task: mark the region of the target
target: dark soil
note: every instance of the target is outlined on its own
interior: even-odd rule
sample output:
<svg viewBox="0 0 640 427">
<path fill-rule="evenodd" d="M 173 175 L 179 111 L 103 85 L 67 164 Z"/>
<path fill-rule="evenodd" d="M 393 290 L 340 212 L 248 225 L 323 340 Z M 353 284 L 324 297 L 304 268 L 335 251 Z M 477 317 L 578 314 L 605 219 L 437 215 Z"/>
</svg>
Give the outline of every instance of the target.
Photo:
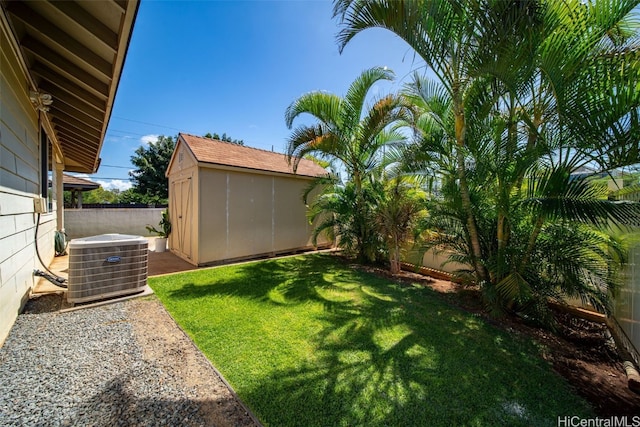
<svg viewBox="0 0 640 427">
<path fill-rule="evenodd" d="M 591 404 L 597 417 L 632 416 L 640 414 L 640 396 L 629 389 L 627 385 L 627 377 L 619 354 L 605 325 L 585 320 L 564 312 L 554 311 L 557 327 L 556 332 L 528 325 L 516 318 L 508 318 L 494 319 L 489 316 L 483 306 L 479 290 L 466 287 L 447 281 L 429 278 L 419 274 L 403 271 L 396 275 L 391 275 L 388 271 L 373 267 L 353 266 L 404 283 L 421 283 L 439 293 L 449 303 L 469 312 L 483 316 L 489 322 L 498 327 L 530 338 L 542 345 L 544 358 L 551 364 L 554 370 L 568 381 L 578 394 Z"/>
<path fill-rule="evenodd" d="M 23 310 L 23 314 L 33 314 L 55 312 L 63 308 L 64 303 L 63 292 L 53 293 L 32 296 L 27 302 Z"/>
</svg>

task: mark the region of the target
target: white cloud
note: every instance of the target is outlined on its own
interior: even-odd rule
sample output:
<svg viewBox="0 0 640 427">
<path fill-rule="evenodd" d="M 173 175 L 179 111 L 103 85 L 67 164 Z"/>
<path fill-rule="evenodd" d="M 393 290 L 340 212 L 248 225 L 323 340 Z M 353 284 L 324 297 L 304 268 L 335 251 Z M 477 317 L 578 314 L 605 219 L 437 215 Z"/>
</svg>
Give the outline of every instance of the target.
<svg viewBox="0 0 640 427">
<path fill-rule="evenodd" d="M 149 135 L 145 135 L 140 138 L 141 142 L 148 144 L 152 144 L 156 143 L 159 137 L 159 135 L 155 134 L 147 134 Z"/>
<path fill-rule="evenodd" d="M 95 181 L 101 185 L 103 189 L 108 190 L 118 189 L 120 191 L 124 191 L 132 187 L 131 181 L 115 179 L 110 181 L 97 180 Z"/>
</svg>

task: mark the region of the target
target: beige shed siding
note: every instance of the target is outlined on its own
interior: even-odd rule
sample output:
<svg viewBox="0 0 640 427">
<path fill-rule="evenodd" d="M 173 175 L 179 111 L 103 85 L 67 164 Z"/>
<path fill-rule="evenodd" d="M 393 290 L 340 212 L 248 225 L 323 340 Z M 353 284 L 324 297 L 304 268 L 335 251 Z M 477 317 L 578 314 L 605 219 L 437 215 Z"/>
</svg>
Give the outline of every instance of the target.
<svg viewBox="0 0 640 427">
<path fill-rule="evenodd" d="M 199 229 L 197 233 L 199 251 L 198 264 L 203 264 L 232 259 L 271 254 L 292 250 L 311 247 L 311 228 L 306 219 L 306 209 L 301 199 L 302 193 L 310 181 L 307 179 L 206 168 L 201 168 L 199 174 L 200 193 L 199 198 Z"/>
<path fill-rule="evenodd" d="M 311 231 L 306 218 L 306 207 L 302 200 L 302 194 L 311 181 L 282 177 L 276 180 L 276 189 L 274 197 L 273 214 L 276 233 L 276 247 L 287 248 L 305 247 L 311 245 Z"/>
<path fill-rule="evenodd" d="M 230 237 L 227 223 L 230 210 L 227 210 L 227 203 L 228 193 L 227 188 L 228 172 L 210 169 L 201 169 L 199 173 L 200 190 L 198 194 L 198 216 L 202 216 L 203 220 L 198 223 L 198 229 L 193 229 L 196 236 L 196 246 L 198 246 L 198 257 L 194 260 L 199 264 L 228 258 L 228 249 Z"/>
<path fill-rule="evenodd" d="M 30 103 L 28 96 L 28 85 L 15 58 L 11 55 L 11 51 L 4 33 L 0 30 L 0 243 L 0 344 L 4 341 L 35 282 L 32 272 L 34 268 L 39 268 L 34 245 L 34 236 L 36 216 L 34 212 L 33 197 L 39 195 L 39 170 L 38 117 Z M 56 214 L 47 214 L 42 216 L 39 232 L 39 245 L 41 256 L 46 263 L 50 262 L 54 254 L 53 238 L 56 224 Z"/>
<path fill-rule="evenodd" d="M 188 135 L 180 134 L 167 174 L 169 181 L 169 203 L 171 212 L 172 228 L 169 244 L 173 253 L 196 265 L 205 265 L 232 260 L 275 254 L 312 247 L 311 240 L 312 228 L 306 218 L 306 207 L 300 197 L 314 177 L 325 173 L 321 167 L 305 159 L 301 164 L 308 175 L 293 174 L 283 155 L 266 151 Z M 188 188 L 192 197 L 187 201 L 184 196 Z M 319 244 L 328 244 L 323 239 Z M 190 246 L 183 243 L 191 241 Z"/>
</svg>

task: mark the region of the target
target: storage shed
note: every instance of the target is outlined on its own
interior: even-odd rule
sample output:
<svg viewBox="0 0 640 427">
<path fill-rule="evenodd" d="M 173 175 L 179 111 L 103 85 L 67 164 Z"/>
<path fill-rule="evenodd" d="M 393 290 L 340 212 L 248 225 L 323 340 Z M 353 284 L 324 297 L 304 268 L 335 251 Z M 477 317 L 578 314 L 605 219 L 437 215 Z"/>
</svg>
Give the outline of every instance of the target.
<svg viewBox="0 0 640 427">
<path fill-rule="evenodd" d="M 234 260 L 260 257 L 313 248 L 311 236 L 314 227 L 308 222 L 302 194 L 314 178 L 328 174 L 326 170 L 310 160 L 302 159 L 295 174 L 283 154 L 242 146 L 236 144 L 180 133 L 166 175 L 169 181 L 169 208 L 172 232 L 169 238 L 169 248 L 173 253 L 195 265 L 210 265 Z M 330 241 L 318 239 L 318 246 L 330 246 Z"/>
</svg>

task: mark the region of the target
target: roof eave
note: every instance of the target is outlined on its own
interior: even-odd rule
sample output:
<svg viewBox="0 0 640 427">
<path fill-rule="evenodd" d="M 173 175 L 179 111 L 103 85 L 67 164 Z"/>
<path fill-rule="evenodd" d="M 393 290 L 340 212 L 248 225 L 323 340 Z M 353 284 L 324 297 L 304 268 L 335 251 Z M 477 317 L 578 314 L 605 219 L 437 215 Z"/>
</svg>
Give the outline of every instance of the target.
<svg viewBox="0 0 640 427">
<path fill-rule="evenodd" d="M 94 169 L 92 173 L 96 173 L 99 166 L 99 157 L 104 141 L 109 122 L 111 117 L 113 106 L 119 85 L 126 58 L 130 44 L 134 26 L 140 3 L 138 0 L 130 0 L 127 4 L 127 10 L 125 13 L 123 24 L 123 30 L 126 29 L 127 37 L 121 37 L 120 41 L 120 45 L 118 49 L 118 55 L 114 63 L 115 71 L 107 103 L 107 108 L 98 149 L 98 155 L 94 164 Z"/>
<path fill-rule="evenodd" d="M 139 0 L 116 0 L 80 3 L 50 0 L 35 2 L 0 0 L 0 25 L 10 41 L 13 54 L 18 60 L 28 84 L 25 92 L 33 91 L 34 109 L 40 110 L 41 123 L 57 151 L 62 154 L 65 170 L 88 173 L 96 173 L 100 162 L 100 152 L 102 148 L 130 42 L 139 6 Z M 52 95 L 53 103 L 49 108 L 38 101 L 42 94 Z"/>
<path fill-rule="evenodd" d="M 288 173 L 268 170 L 237 166 L 233 165 L 227 165 L 219 163 L 212 162 L 198 161 L 198 167 L 204 167 L 214 169 L 226 170 L 257 174 L 283 177 L 304 179 L 309 180 L 313 180 L 325 175 L 311 176 L 313 175 L 306 175 L 295 173 Z"/>
</svg>

